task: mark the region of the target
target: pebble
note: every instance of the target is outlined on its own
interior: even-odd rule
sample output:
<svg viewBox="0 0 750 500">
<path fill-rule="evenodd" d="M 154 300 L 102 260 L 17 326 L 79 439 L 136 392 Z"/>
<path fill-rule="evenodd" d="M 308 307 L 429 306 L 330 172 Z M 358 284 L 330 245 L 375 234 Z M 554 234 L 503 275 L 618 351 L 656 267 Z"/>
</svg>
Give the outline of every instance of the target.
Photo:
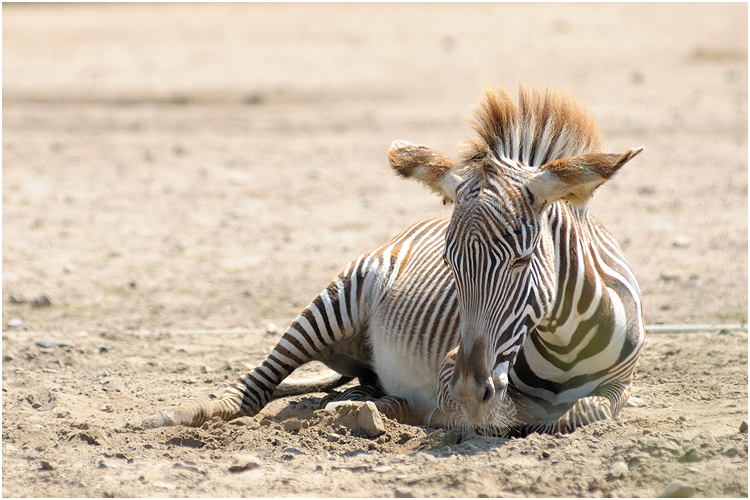
<svg viewBox="0 0 750 500">
<path fill-rule="evenodd" d="M 9 320 L 6 326 L 10 328 L 15 328 L 19 327 L 23 325 L 23 321 L 19 318 L 15 318 L 10 320 Z"/>
<path fill-rule="evenodd" d="M 260 468 L 261 466 L 257 458 L 251 455 L 241 455 L 234 458 L 231 464 L 228 469 L 231 472 L 242 472 L 246 471 Z"/>
<path fill-rule="evenodd" d="M 298 449 L 291 447 L 287 447 L 282 450 L 282 453 L 290 454 L 295 455 L 306 455 L 308 454 Z"/>
<path fill-rule="evenodd" d="M 679 271 L 673 270 L 666 270 L 661 272 L 659 277 L 661 281 L 668 282 L 675 282 L 680 281 L 680 275 Z"/>
<path fill-rule="evenodd" d="M 284 430 L 288 432 L 295 432 L 299 431 L 302 427 L 302 421 L 301 421 L 297 419 L 290 419 L 285 422 L 284 423 Z"/>
<path fill-rule="evenodd" d="M 739 432 L 744 433 L 748 432 L 748 423 L 747 421 L 743 421 L 740 425 L 739 428 Z"/>
<path fill-rule="evenodd" d="M 623 459 L 617 459 L 612 464 L 609 469 L 609 477 L 616 479 L 622 478 L 627 476 L 629 472 L 628 466 Z"/>
<path fill-rule="evenodd" d="M 51 301 L 46 295 L 42 294 L 35 298 L 30 301 L 29 303 L 32 308 L 42 308 L 51 306 Z"/>
<path fill-rule="evenodd" d="M 412 489 L 407 487 L 399 487 L 395 489 L 395 497 L 398 498 L 414 498 L 414 495 Z"/>
<path fill-rule="evenodd" d="M 23 304 L 27 302 L 26 298 L 21 295 L 11 293 L 8 299 L 8 303 L 11 304 Z"/>
<path fill-rule="evenodd" d="M 65 342 L 60 341 L 50 338 L 45 338 L 37 341 L 35 343 L 37 346 L 43 349 L 52 349 L 56 347 L 65 348 L 74 348 L 76 345 Z"/>
<path fill-rule="evenodd" d="M 49 461 L 45 460 L 40 460 L 39 464 L 40 466 L 39 468 L 43 470 L 54 470 L 55 468 Z"/>
<path fill-rule="evenodd" d="M 626 403 L 627 408 L 628 407 L 634 407 L 636 408 L 643 407 L 646 405 L 643 399 L 638 398 L 631 395 Z"/>
<path fill-rule="evenodd" d="M 368 401 L 361 407 L 357 418 L 357 422 L 367 435 L 372 438 L 380 436 L 386 432 L 382 418 L 374 403 Z"/>
<path fill-rule="evenodd" d="M 658 497 L 663 498 L 690 498 L 695 496 L 695 488 L 692 486 L 680 480 L 674 480 L 668 484 Z"/>
<path fill-rule="evenodd" d="M 693 240 L 689 237 L 684 235 L 680 235 L 676 237 L 675 237 L 673 241 L 672 245 L 677 248 L 686 248 L 690 246 Z"/>
</svg>

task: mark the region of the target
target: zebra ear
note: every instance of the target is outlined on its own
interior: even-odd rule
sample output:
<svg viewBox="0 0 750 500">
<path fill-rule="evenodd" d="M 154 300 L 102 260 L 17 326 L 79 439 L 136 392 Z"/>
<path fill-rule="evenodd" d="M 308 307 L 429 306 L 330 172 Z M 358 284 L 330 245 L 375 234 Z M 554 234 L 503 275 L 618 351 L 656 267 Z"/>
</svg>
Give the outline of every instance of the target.
<svg viewBox="0 0 750 500">
<path fill-rule="evenodd" d="M 543 206 L 551 202 L 563 199 L 574 205 L 587 206 L 595 190 L 602 184 L 614 176 L 621 167 L 643 151 L 644 147 L 630 149 L 622 155 L 598 153 L 586 154 L 556 160 L 540 166 L 538 170 L 539 174 L 532 180 L 529 186 L 536 199 Z"/>
<path fill-rule="evenodd" d="M 392 169 L 399 175 L 405 178 L 410 178 L 418 180 L 443 197 L 445 202 L 455 202 L 456 190 L 461 179 L 454 171 L 454 161 L 447 157 L 427 147 L 418 145 L 405 141 L 394 141 L 389 150 L 389 162 Z"/>
</svg>

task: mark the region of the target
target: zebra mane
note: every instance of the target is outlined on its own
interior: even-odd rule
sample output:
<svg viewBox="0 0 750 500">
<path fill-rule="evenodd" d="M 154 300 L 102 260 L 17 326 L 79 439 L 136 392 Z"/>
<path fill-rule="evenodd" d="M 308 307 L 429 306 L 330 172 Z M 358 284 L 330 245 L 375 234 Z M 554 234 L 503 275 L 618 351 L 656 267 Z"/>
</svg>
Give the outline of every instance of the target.
<svg viewBox="0 0 750 500">
<path fill-rule="evenodd" d="M 491 155 L 497 158 L 505 157 L 532 166 L 540 166 L 553 160 L 582 154 L 602 151 L 604 144 L 603 137 L 593 116 L 583 105 L 567 93 L 547 87 L 544 92 L 534 87 L 519 86 L 518 104 L 513 100 L 505 89 L 485 89 L 484 99 L 476 109 L 472 126 L 480 137 L 464 141 L 461 154 L 465 163 Z M 472 162 L 481 168 L 493 162 Z"/>
</svg>

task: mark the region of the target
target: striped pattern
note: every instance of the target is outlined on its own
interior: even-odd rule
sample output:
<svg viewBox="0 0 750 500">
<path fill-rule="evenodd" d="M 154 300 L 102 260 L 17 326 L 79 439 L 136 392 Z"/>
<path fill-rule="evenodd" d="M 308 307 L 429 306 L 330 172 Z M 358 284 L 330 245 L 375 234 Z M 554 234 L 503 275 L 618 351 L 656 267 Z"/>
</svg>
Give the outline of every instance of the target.
<svg viewBox="0 0 750 500">
<path fill-rule="evenodd" d="M 268 357 L 255 369 L 234 381 L 217 400 L 190 401 L 147 418 L 143 425 L 198 425 L 215 416 L 226 419 L 255 414 L 268 403 L 277 387 L 296 367 L 317 359 L 347 377 L 357 377 L 362 385 L 326 400 L 379 398 L 380 410 L 403 421 L 440 427 L 463 427 L 486 433 L 524 435 L 530 432 L 570 432 L 581 425 L 616 416 L 628 398 L 634 369 L 644 334 L 638 285 L 614 238 L 588 212 L 583 193 L 591 190 L 591 175 L 557 201 L 549 200 L 534 181 L 552 176 L 572 185 L 573 173 L 553 160 L 598 150 L 602 142 L 590 116 L 576 103 L 562 94 L 522 91 L 518 106 L 504 92 L 489 92 L 475 124 L 480 139 L 465 142 L 461 160 L 452 168 L 450 160 L 440 156 L 438 175 L 426 173 L 430 149 L 419 147 L 420 169 L 412 169 L 406 160 L 397 165 L 402 175 L 416 170 L 437 191 L 442 178 L 458 184 L 444 194 L 457 203 L 451 218 L 422 220 L 349 264 L 292 323 Z M 600 154 L 591 161 L 605 163 L 613 159 Z"/>
</svg>

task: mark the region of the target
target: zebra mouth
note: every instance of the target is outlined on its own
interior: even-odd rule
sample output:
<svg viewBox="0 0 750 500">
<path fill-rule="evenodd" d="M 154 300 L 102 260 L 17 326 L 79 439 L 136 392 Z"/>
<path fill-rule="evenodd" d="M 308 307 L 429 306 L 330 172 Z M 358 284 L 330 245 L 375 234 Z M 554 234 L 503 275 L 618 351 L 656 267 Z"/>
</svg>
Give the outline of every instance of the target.
<svg viewBox="0 0 750 500">
<path fill-rule="evenodd" d="M 465 408 L 461 408 L 457 413 L 456 425 L 454 426 L 467 430 L 471 430 L 482 435 L 507 436 L 513 428 L 517 425 L 518 421 L 516 417 L 516 407 L 510 396 L 503 387 L 496 394 L 495 398 L 483 408 L 481 412 L 470 415 Z"/>
</svg>

